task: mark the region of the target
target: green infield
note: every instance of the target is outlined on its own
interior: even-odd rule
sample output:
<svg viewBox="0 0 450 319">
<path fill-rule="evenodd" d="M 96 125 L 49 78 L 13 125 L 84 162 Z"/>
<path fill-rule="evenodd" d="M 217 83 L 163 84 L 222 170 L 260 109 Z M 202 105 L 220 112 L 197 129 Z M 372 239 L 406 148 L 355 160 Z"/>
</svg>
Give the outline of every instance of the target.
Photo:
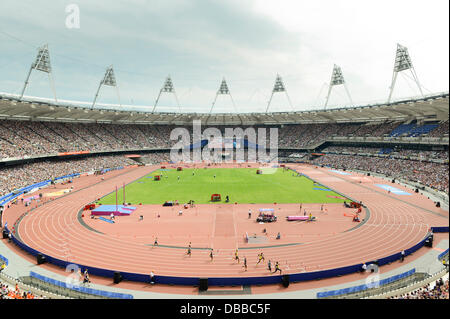
<svg viewBox="0 0 450 319">
<path fill-rule="evenodd" d="M 220 168 L 214 169 L 209 168 L 205 169 L 184 169 L 180 171 L 174 170 L 157 170 L 126 186 L 125 191 L 126 202 L 133 204 L 162 204 L 166 201 L 177 201 L 182 204 L 194 199 L 196 204 L 211 203 L 211 194 L 221 194 L 223 204 L 228 194 L 231 203 L 236 202 L 240 204 L 267 203 L 341 203 L 349 199 L 343 199 L 341 195 L 316 184 L 311 180 L 303 176 L 295 176 L 294 172 L 278 169 L 272 174 L 256 174 L 256 169 L 238 168 L 232 169 Z M 116 195 L 114 191 L 100 200 L 102 204 L 116 204 Z M 123 191 L 121 187 L 117 195 L 119 204 L 123 202 Z M 156 175 L 161 175 L 161 180 L 157 181 L 152 178 Z"/>
</svg>

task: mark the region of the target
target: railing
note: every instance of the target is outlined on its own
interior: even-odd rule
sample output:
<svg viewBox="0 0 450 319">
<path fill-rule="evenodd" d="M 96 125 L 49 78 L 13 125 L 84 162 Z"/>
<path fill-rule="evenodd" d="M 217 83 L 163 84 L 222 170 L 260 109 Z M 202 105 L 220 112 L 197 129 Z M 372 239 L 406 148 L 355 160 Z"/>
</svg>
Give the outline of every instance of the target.
<svg viewBox="0 0 450 319">
<path fill-rule="evenodd" d="M 365 292 L 370 293 L 365 291 L 376 289 L 379 289 L 380 287 L 388 285 L 396 281 L 398 281 L 407 277 L 412 277 L 415 273 L 415 269 L 412 270 L 375 282 L 368 284 L 367 283 L 362 285 L 350 287 L 345 288 L 336 290 L 321 292 L 317 293 L 317 299 L 326 298 L 337 298 L 346 297 L 343 295 L 347 295 Z"/>
<path fill-rule="evenodd" d="M 64 299 L 68 298 L 64 296 L 59 294 L 47 291 L 40 289 L 39 288 L 26 283 L 19 279 L 14 278 L 2 272 L 0 272 L 0 281 L 12 286 L 13 288 L 17 284 L 20 290 L 25 291 L 29 291 L 36 296 L 45 296 L 46 298 L 55 299 Z"/>
<path fill-rule="evenodd" d="M 3 264 L 4 262 L 7 267 L 9 264 L 9 260 L 5 257 L 1 255 L 0 256 L 0 260 Z"/>
<path fill-rule="evenodd" d="M 416 282 L 409 285 L 408 286 L 382 293 L 378 295 L 374 295 L 369 297 L 364 297 L 367 299 L 385 299 L 390 297 L 402 295 L 423 287 L 436 280 L 443 277 L 448 271 L 448 268 L 444 268 L 439 271 L 435 273 L 427 278 L 421 281 Z"/>
<path fill-rule="evenodd" d="M 383 286 L 378 289 L 373 289 L 365 291 L 360 292 L 352 295 L 344 296 L 343 299 L 358 299 L 367 298 L 376 295 L 387 293 L 391 291 L 401 289 L 414 284 L 418 282 L 422 281 L 429 277 L 428 273 L 424 272 L 416 273 L 411 276 L 393 283 Z"/>
<path fill-rule="evenodd" d="M 34 272 L 30 272 L 30 276 L 24 277 L 23 276 L 22 281 L 31 285 L 37 287 L 42 290 L 47 291 L 72 298 L 83 298 L 120 299 L 133 299 L 133 296 L 130 294 L 125 294 L 95 289 L 83 286 L 83 284 L 72 284 L 60 281 L 50 278 L 41 275 Z"/>
</svg>

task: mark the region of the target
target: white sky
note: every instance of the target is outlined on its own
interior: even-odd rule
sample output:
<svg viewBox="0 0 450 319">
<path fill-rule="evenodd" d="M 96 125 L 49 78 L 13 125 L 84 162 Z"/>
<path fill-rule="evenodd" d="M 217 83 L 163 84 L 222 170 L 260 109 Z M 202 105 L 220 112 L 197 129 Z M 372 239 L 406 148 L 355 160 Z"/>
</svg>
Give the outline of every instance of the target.
<svg viewBox="0 0 450 319">
<path fill-rule="evenodd" d="M 363 0 L 306 1 L 284 0 L 244 0 L 212 1 L 190 0 L 129 0 L 125 1 L 51 0 L 1 0 L 0 5 L 0 92 L 20 93 L 29 67 L 36 54 L 36 47 L 49 42 L 57 94 L 60 99 L 91 101 L 106 67 L 113 63 L 123 104 L 146 105 L 152 107 L 166 76 L 171 75 L 183 111 L 195 112 L 208 112 L 221 81 L 225 76 L 238 112 L 265 110 L 277 73 L 281 75 L 295 110 L 323 108 L 326 92 L 324 84 L 330 80 L 333 63 L 341 67 L 354 103 L 359 104 L 387 100 L 397 42 L 407 47 L 425 94 L 448 91 L 449 67 L 449 0 L 420 1 L 416 0 L 367 1 Z M 45 74 L 32 74 L 31 83 L 25 94 L 48 97 L 52 96 Z M 394 98 L 419 95 L 418 91 L 408 73 L 398 77 Z M 80 29 L 67 29 L 64 24 L 66 17 L 65 6 L 74 3 L 80 7 Z M 334 87 L 330 99 L 330 105 L 349 104 L 343 87 Z M 274 95 L 270 111 L 291 110 L 284 95 L 280 93 Z M 177 110 L 175 98 L 163 93 L 157 110 Z M 219 96 L 215 106 L 217 112 L 235 111 L 228 96 Z M 114 89 L 107 87 L 100 92 L 99 102 L 116 103 L 117 99 Z"/>
</svg>

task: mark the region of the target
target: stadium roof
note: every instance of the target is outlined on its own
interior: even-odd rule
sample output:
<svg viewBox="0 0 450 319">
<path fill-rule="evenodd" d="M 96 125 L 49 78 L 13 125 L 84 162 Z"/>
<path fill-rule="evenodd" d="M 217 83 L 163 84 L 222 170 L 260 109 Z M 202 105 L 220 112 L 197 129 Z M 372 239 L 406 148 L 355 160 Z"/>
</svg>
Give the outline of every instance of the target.
<svg viewBox="0 0 450 319">
<path fill-rule="evenodd" d="M 386 103 L 331 109 L 290 112 L 246 113 L 183 113 L 151 112 L 151 107 L 147 106 L 138 107 L 134 106 L 103 104 L 97 104 L 93 110 L 90 103 L 86 102 L 69 101 L 59 100 L 56 104 L 53 100 L 35 97 L 24 97 L 21 101 L 18 95 L 0 93 L 0 119 L 43 121 L 131 124 L 180 125 L 191 125 L 193 120 L 201 120 L 203 125 L 273 125 L 292 124 L 325 123 L 375 122 L 390 121 L 408 121 L 413 120 L 436 121 L 449 120 L 449 92 L 443 92 L 416 98 L 405 99 Z"/>
</svg>

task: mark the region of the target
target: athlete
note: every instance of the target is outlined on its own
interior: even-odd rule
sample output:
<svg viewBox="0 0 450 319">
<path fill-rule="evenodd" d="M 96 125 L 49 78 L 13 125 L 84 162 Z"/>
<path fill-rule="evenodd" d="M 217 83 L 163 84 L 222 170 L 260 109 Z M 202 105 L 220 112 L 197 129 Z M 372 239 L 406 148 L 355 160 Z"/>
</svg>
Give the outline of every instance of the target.
<svg viewBox="0 0 450 319">
<path fill-rule="evenodd" d="M 275 272 L 279 271 L 281 276 L 282 271 L 279 267 L 279 264 L 280 263 L 276 262 L 275 267 L 275 269 L 273 273 L 277 273 Z"/>
<path fill-rule="evenodd" d="M 191 255 L 191 245 L 189 245 L 186 255 L 192 256 Z"/>
<path fill-rule="evenodd" d="M 258 264 L 262 261 L 266 261 L 265 260 L 263 253 L 259 253 L 261 254 L 258 254 L 258 260 L 257 264 Z"/>
<path fill-rule="evenodd" d="M 237 262 L 240 263 L 240 260 L 238 254 L 238 249 L 236 249 L 235 254 L 235 260 L 239 261 Z"/>
</svg>

